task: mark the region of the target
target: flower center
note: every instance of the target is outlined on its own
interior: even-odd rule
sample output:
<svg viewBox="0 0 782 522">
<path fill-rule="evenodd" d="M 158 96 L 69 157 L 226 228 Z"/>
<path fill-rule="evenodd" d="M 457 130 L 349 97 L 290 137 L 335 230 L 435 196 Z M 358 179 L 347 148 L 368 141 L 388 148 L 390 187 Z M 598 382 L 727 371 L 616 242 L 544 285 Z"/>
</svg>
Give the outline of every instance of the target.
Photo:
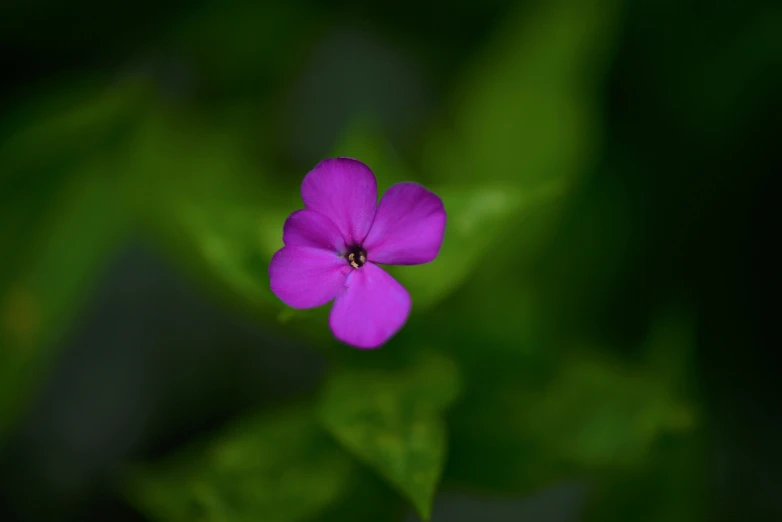
<svg viewBox="0 0 782 522">
<path fill-rule="evenodd" d="M 353 246 L 348 250 L 347 259 L 348 263 L 354 268 L 359 268 L 366 263 L 367 255 L 365 250 L 359 246 Z"/>
</svg>

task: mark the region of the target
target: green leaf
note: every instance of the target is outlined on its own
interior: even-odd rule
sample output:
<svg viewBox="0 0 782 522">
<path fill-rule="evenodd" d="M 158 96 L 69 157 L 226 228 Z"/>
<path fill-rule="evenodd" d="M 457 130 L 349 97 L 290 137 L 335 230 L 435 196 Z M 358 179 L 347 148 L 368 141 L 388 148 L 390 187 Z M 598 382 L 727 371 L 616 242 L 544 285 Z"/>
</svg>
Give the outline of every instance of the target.
<svg viewBox="0 0 782 522">
<path fill-rule="evenodd" d="M 441 251 L 436 260 L 426 265 L 384 267 L 406 287 L 411 294 L 417 311 L 428 309 L 448 296 L 464 282 L 480 261 L 491 249 L 499 237 L 511 227 L 513 218 L 558 195 L 559 187 L 552 185 L 543 187 L 534 192 L 521 194 L 511 186 L 491 186 L 439 185 L 427 187 L 442 198 L 448 217 L 446 233 Z M 404 181 L 421 181 L 404 162 L 369 118 L 358 118 L 348 127 L 335 151 L 335 155 L 353 157 L 361 160 L 371 167 L 378 180 L 378 186 L 381 193 L 393 184 Z"/>
<path fill-rule="evenodd" d="M 169 522 L 240 522 L 244 521 L 291 522 L 312 520 L 343 494 L 354 465 L 349 457 L 318 425 L 312 410 L 307 407 L 297 407 L 272 414 L 245 418 L 211 440 L 186 448 L 176 456 L 161 463 L 139 466 L 127 475 L 125 491 L 129 499 L 152 519 Z"/>
<path fill-rule="evenodd" d="M 469 382 L 474 384 L 451 415 L 452 455 L 445 478 L 448 483 L 463 487 L 477 487 L 517 494 L 577 475 L 620 477 L 649 466 L 661 440 L 687 436 L 698 429 L 698 408 L 693 398 L 692 355 L 694 345 L 692 309 L 680 301 L 662 308 L 652 317 L 646 339 L 640 344 L 641 364 L 630 364 L 609 357 L 606 345 L 574 345 L 563 340 L 550 340 L 537 350 L 513 352 L 486 341 L 494 350 L 491 358 L 473 353 L 468 354 Z"/>
<path fill-rule="evenodd" d="M 636 522 L 687 522 L 707 519 L 707 506 L 713 482 L 713 466 L 708 451 L 708 442 L 702 430 L 664 439 L 657 443 L 644 466 L 608 477 L 599 484 L 596 493 L 589 503 L 583 518 L 588 522 L 623 522 L 629 520 Z"/>
<path fill-rule="evenodd" d="M 437 260 L 427 266 L 395 267 L 388 269 L 411 293 L 418 311 L 440 302 L 469 278 L 483 260 L 489 258 L 491 270 L 480 271 L 485 279 L 495 275 L 495 280 L 481 282 L 483 287 L 496 285 L 496 274 L 510 273 L 517 277 L 534 277 L 534 273 L 523 271 L 521 263 L 532 259 L 559 220 L 562 201 L 579 177 L 592 166 L 601 133 L 596 83 L 602 76 L 608 45 L 613 37 L 614 0 L 559 0 L 537 5 L 533 12 L 524 11 L 513 17 L 498 39 L 491 43 L 476 66 L 468 69 L 453 104 L 454 119 L 449 127 L 433 134 L 423 159 L 422 176 L 414 174 L 367 119 L 358 120 L 348 131 L 337 151 L 366 161 L 379 177 L 381 188 L 402 180 L 427 181 L 427 186 L 442 197 L 449 216 L 443 248 Z"/>
<path fill-rule="evenodd" d="M 27 249 L 17 253 L 23 261 L 21 267 L 0 285 L 0 347 L 0 437 L 4 434 L 54 356 L 68 327 L 77 316 L 109 256 L 126 236 L 130 223 L 130 212 L 119 196 L 115 180 L 104 175 L 112 164 L 100 158 L 83 168 L 57 196 L 39 227 L 31 232 L 32 239 Z"/>
<path fill-rule="evenodd" d="M 377 471 L 412 503 L 422 518 L 429 519 L 435 489 L 440 477 L 446 454 L 446 429 L 442 413 L 455 399 L 459 390 L 459 378 L 455 364 L 445 357 L 429 354 L 424 356 L 411 368 L 400 370 L 346 369 L 336 373 L 328 382 L 319 409 L 322 420 L 327 429 L 352 453 Z"/>
<path fill-rule="evenodd" d="M 458 84 L 465 86 L 456 94 L 453 104 L 454 119 L 451 131 L 437 135 L 427 154 L 427 172 L 445 181 L 471 181 L 477 178 L 493 182 L 510 181 L 522 190 L 532 190 L 540 185 L 564 180 L 570 182 L 587 167 L 594 158 L 600 134 L 596 81 L 603 77 L 609 43 L 613 40 L 617 1 L 612 0 L 556 0 L 525 5 L 507 24 Z"/>
<path fill-rule="evenodd" d="M 364 466 L 356 466 L 348 485 L 339 499 L 317 518 L 317 522 L 399 522 L 405 514 L 409 512 L 408 504 L 380 477 L 371 469 Z"/>
<path fill-rule="evenodd" d="M 89 85 L 76 85 L 55 89 L 48 98 L 35 97 L 15 109 L 1 122 L 0 137 L 0 234 L 4 247 L 0 262 L 0 286 L 5 278 L 13 278 L 16 272 L 24 268 L 22 260 L 36 240 L 36 232 L 50 216 L 50 209 L 58 204 L 62 193 L 74 191 L 70 184 L 96 161 L 106 161 L 104 176 L 121 169 L 121 165 L 112 165 L 109 158 L 121 149 L 123 138 L 131 132 L 135 121 L 135 115 L 143 104 L 145 92 L 140 85 L 128 83 L 102 89 Z"/>
<path fill-rule="evenodd" d="M 542 187 L 536 191 L 523 194 L 511 187 L 484 185 L 476 187 L 452 186 L 441 185 L 432 188 L 442 199 L 448 215 L 445 237 L 437 260 L 425 265 L 388 267 L 389 271 L 409 290 L 414 299 L 416 309 L 424 309 L 433 306 L 449 295 L 468 279 L 486 259 L 490 258 L 489 265 L 494 269 L 500 264 L 509 262 L 506 249 L 500 246 L 501 239 L 513 231 L 517 244 L 525 245 L 532 251 L 532 246 L 547 229 L 547 223 L 539 221 L 533 222 L 524 219 L 541 215 L 541 205 L 546 205 L 559 194 L 559 188 L 555 186 Z M 518 256 L 514 262 L 518 263 L 522 260 Z M 520 227 L 519 220 L 524 220 Z"/>
<path fill-rule="evenodd" d="M 545 395 L 535 397 L 527 407 L 529 416 L 537 420 L 529 429 L 532 436 L 545 441 L 551 450 L 566 460 L 587 468 L 625 467 L 637 464 L 646 456 L 654 441 L 661 433 L 680 426 L 680 418 L 687 415 L 687 407 L 675 400 L 666 382 L 654 374 L 608 361 L 601 361 L 594 353 L 571 357 Z"/>
<path fill-rule="evenodd" d="M 526 425 L 537 421 L 526 413 L 525 408 L 530 402 L 529 397 L 544 390 L 555 374 L 549 364 L 540 357 L 513 354 L 507 349 L 501 349 L 487 357 L 482 348 L 464 367 L 466 386 L 462 398 L 449 415 L 450 437 L 450 453 L 443 481 L 446 486 L 495 494 L 499 493 L 518 494 L 534 490 L 563 478 L 569 470 L 544 450 L 542 441 L 536 440 L 529 435 Z M 484 348 L 493 348 L 494 344 L 489 336 L 483 336 Z M 474 347 L 479 346 L 480 336 L 466 339 Z"/>
<path fill-rule="evenodd" d="M 124 136 L 135 122 L 137 113 L 150 99 L 150 87 L 140 80 L 128 79 L 108 85 L 85 79 L 49 89 L 16 105 L 0 124 L 0 157 L 5 167 L 0 174 L 0 179 L 16 174 L 20 168 L 31 169 L 75 159 L 79 160 Z"/>
<path fill-rule="evenodd" d="M 78 91 L 77 101 L 62 93 L 48 104 L 40 102 L 48 111 L 35 111 L 31 106 L 11 117 L 12 128 L 18 127 L 2 145 L 0 153 L 0 241 L 3 251 L 0 261 L 0 438 L 5 435 L 53 360 L 67 330 L 78 315 L 109 256 L 126 236 L 132 219 L 129 206 L 123 197 L 119 180 L 122 176 L 122 139 L 133 126 L 133 116 L 141 100 L 138 86 L 121 85 L 104 91 L 88 89 Z"/>
<path fill-rule="evenodd" d="M 178 258 L 183 266 L 194 270 L 224 293 L 257 311 L 269 311 L 281 307 L 268 287 L 268 262 L 275 251 L 282 246 L 282 227 L 286 217 L 296 206 L 291 195 L 281 197 L 269 180 L 268 167 L 253 157 L 247 138 L 226 122 L 193 120 L 161 109 L 154 114 L 146 116 L 132 145 L 135 175 L 128 182 L 128 192 L 132 194 L 137 212 L 156 235 L 164 249 Z"/>
<path fill-rule="evenodd" d="M 426 146 L 422 169 L 436 191 L 442 192 L 450 216 L 441 257 L 428 267 L 403 267 L 393 273 L 424 297 L 413 302 L 432 302 L 428 292 L 435 293 L 441 277 L 451 289 L 462 284 L 460 299 L 449 302 L 449 318 L 490 333 L 499 339 L 515 341 L 513 351 L 536 349 L 542 343 L 535 337 L 546 322 L 539 305 L 547 289 L 537 284 L 541 269 L 551 262 L 544 257 L 580 180 L 593 169 L 601 151 L 600 85 L 615 34 L 617 3 L 613 0 L 556 0 L 548 2 L 525 3 L 519 12 L 507 18 L 506 24 L 466 71 L 450 107 L 451 120 L 440 126 Z"/>
<path fill-rule="evenodd" d="M 682 432 L 692 427 L 692 408 L 677 397 L 669 383 L 658 375 L 639 368 L 601 357 L 599 350 L 573 352 L 556 368 L 553 364 L 532 366 L 524 371 L 519 370 L 519 361 L 508 360 L 508 369 L 497 368 L 493 373 L 488 365 L 483 373 L 473 372 L 470 376 L 478 385 L 465 393 L 465 398 L 452 414 L 453 452 L 447 475 L 448 482 L 460 486 L 479 487 L 516 494 L 525 492 L 577 474 L 610 472 L 631 469 L 644 463 L 657 440 L 665 434 Z"/>
<path fill-rule="evenodd" d="M 383 130 L 370 115 L 360 113 L 352 119 L 343 132 L 338 143 L 335 147 L 332 156 L 337 157 L 349 157 L 357 159 L 368 165 L 375 175 L 378 185 L 378 195 L 380 196 L 393 184 L 405 181 L 420 181 L 384 134 Z"/>
</svg>

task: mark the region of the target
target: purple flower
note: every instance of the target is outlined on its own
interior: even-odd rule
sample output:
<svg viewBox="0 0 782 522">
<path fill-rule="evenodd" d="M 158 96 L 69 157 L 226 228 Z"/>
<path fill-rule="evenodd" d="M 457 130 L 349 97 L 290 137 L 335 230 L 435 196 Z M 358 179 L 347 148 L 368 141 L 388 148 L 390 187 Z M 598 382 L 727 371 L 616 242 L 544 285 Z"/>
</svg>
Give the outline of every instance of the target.
<svg viewBox="0 0 782 522">
<path fill-rule="evenodd" d="M 284 247 L 274 254 L 269 267 L 271 290 L 288 306 L 300 309 L 317 307 L 334 300 L 329 321 L 333 334 L 341 341 L 359 348 L 375 348 L 381 346 L 405 324 L 411 308 L 411 299 L 406 289 L 377 264 L 415 265 L 430 262 L 436 258 L 442 243 L 446 221 L 445 209 L 439 197 L 418 184 L 407 182 L 392 185 L 377 204 L 377 183 L 373 173 L 365 164 L 350 158 L 323 159 L 302 181 L 301 193 L 305 208 L 290 215 L 284 224 L 283 235 Z"/>
</svg>

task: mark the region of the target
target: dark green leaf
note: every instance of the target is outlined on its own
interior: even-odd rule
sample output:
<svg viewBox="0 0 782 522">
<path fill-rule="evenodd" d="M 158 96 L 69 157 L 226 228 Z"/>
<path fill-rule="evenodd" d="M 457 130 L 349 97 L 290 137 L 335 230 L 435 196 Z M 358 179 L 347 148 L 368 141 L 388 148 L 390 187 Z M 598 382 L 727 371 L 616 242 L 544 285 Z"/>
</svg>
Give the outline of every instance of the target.
<svg viewBox="0 0 782 522">
<path fill-rule="evenodd" d="M 454 121 L 449 130 L 436 134 L 424 157 L 426 178 L 437 181 L 428 187 L 443 198 L 449 218 L 443 248 L 437 260 L 427 266 L 395 267 L 389 270 L 409 289 L 418 310 L 432 306 L 457 289 L 492 251 L 490 270 L 482 271 L 486 275 L 521 271 L 517 251 L 526 259 L 531 259 L 539 242 L 547 236 L 558 216 L 556 204 L 591 163 L 600 134 L 595 83 L 601 78 L 608 42 L 612 41 L 615 4 L 612 0 L 563 0 L 536 5 L 536 10 L 513 17 L 497 40 L 490 44 L 478 70 L 469 70 L 454 103 Z M 349 130 L 337 152 L 364 160 L 373 168 L 383 188 L 397 181 L 421 179 L 404 166 L 385 139 L 364 120 Z M 510 244 L 499 244 L 499 238 L 514 236 Z"/>
<path fill-rule="evenodd" d="M 187 448 L 174 458 L 159 464 L 141 466 L 128 475 L 126 491 L 129 499 L 152 519 L 169 522 L 221 522 L 236 521 L 294 522 L 311 520 L 337 499 L 344 491 L 353 467 L 351 458 L 318 426 L 311 409 L 302 407 L 263 416 L 249 417 L 207 442 Z"/>
<path fill-rule="evenodd" d="M 474 324 L 507 329 L 519 324 L 518 320 L 534 321 L 527 312 L 527 306 L 534 308 L 535 298 L 528 290 L 529 282 L 536 278 L 537 267 L 530 264 L 550 236 L 563 208 L 562 204 L 578 179 L 595 165 L 602 132 L 598 115 L 598 86 L 614 33 L 617 3 L 612 0 L 560 0 L 526 5 L 509 20 L 472 67 L 468 68 L 452 103 L 453 120 L 434 135 L 424 157 L 427 177 L 441 182 L 433 187 L 443 193 L 450 218 L 442 258 L 424 270 L 402 269 L 403 277 L 419 278 L 426 289 L 429 280 L 437 281 L 441 277 L 457 282 L 470 273 L 479 277 L 472 286 L 483 303 L 487 289 L 501 294 L 496 301 L 475 311 L 486 315 Z M 511 313 L 506 302 L 523 307 L 522 313 Z M 476 269 L 481 259 L 486 261 L 485 271 Z M 404 280 L 415 289 L 417 282 Z M 471 303 L 466 313 L 475 308 Z"/>
<path fill-rule="evenodd" d="M 359 115 L 347 126 L 334 150 L 332 157 L 352 157 L 365 163 L 374 171 L 378 184 L 378 195 L 380 196 L 393 184 L 404 181 L 420 181 L 414 173 L 395 149 L 392 144 L 385 136 L 381 127 L 375 123 L 371 117 L 364 115 Z"/>
<path fill-rule="evenodd" d="M 584 354 L 570 359 L 544 395 L 530 397 L 531 401 L 525 408 L 526 418 L 534 418 L 535 422 L 526 427 L 532 437 L 544 441 L 552 453 L 585 468 L 623 467 L 636 464 L 644 458 L 657 436 L 673 427 L 678 427 L 681 416 L 687 416 L 687 407 L 678 403 L 664 381 L 655 376 L 636 369 L 601 360 L 594 354 Z"/>
<path fill-rule="evenodd" d="M 456 398 L 459 388 L 459 378 L 453 362 L 444 357 L 431 354 L 422 357 L 418 363 L 408 369 L 400 371 L 359 369 L 338 371 L 328 382 L 320 408 L 320 414 L 325 426 L 348 450 L 377 471 L 412 502 L 421 517 L 428 519 L 435 490 L 440 477 L 446 454 L 446 428 L 442 415 L 445 408 Z"/>
<path fill-rule="evenodd" d="M 436 304 L 454 291 L 479 269 L 481 262 L 487 259 L 493 273 L 499 264 L 508 264 L 507 251 L 498 241 L 512 230 L 518 235 L 524 228 L 515 226 L 518 217 L 540 212 L 538 206 L 557 196 L 557 187 L 548 187 L 533 193 L 522 194 L 510 187 L 484 185 L 473 187 L 440 185 L 432 188 L 442 199 L 448 214 L 448 220 L 443 245 L 437 259 L 426 265 L 389 267 L 389 271 L 403 283 L 413 296 L 416 309 L 424 309 Z M 535 241 L 531 234 L 517 236 L 518 241 Z"/>
<path fill-rule="evenodd" d="M 505 372 L 497 371 L 493 383 L 471 390 L 453 414 L 454 454 L 448 473 L 448 480 L 459 485 L 476 485 L 497 490 L 518 493 L 583 472 L 597 473 L 633 468 L 642 464 L 661 435 L 691 428 L 693 414 L 689 405 L 676 397 L 669 383 L 655 374 L 601 357 L 599 350 L 572 354 L 559 370 L 547 369 L 540 377 L 521 371 L 515 380 Z M 475 375 L 476 382 L 486 382 L 491 377 Z"/>
<path fill-rule="evenodd" d="M 535 4 L 531 11 L 528 5 L 509 20 L 497 39 L 492 42 L 474 67 L 468 69 L 454 103 L 454 132 L 438 136 L 426 157 L 430 159 L 427 171 L 445 181 L 511 181 L 524 191 L 564 180 L 570 183 L 576 175 L 581 173 L 594 155 L 600 134 L 595 84 L 602 76 L 608 43 L 612 41 L 617 2 L 613 0 L 557 0 Z"/>
<path fill-rule="evenodd" d="M 268 168 L 251 155 L 251 147 L 244 136 L 226 122 L 212 122 L 194 121 L 161 109 L 159 113 L 146 117 L 132 148 L 134 152 L 134 175 L 129 181 L 128 192 L 133 194 L 137 210 L 147 223 L 162 239 L 162 245 L 186 264 L 201 271 L 206 279 L 219 284 L 220 289 L 254 309 L 269 310 L 279 309 L 278 302 L 269 289 L 268 262 L 275 251 L 282 246 L 282 226 L 288 214 L 299 207 L 293 202 L 295 194 L 281 197 L 268 180 Z"/>
<path fill-rule="evenodd" d="M 103 91 L 80 91 L 79 101 L 51 103 L 51 112 L 17 113 L 15 118 L 18 128 L 0 148 L 0 241 L 4 250 L 0 262 L 0 398 L 0 438 L 4 435 L 48 366 L 69 326 L 78 314 L 109 255 L 127 235 L 132 214 L 121 190 L 124 162 L 116 160 L 124 152 L 121 138 L 134 126 L 133 115 L 140 102 L 140 91 L 128 84 Z"/>
<path fill-rule="evenodd" d="M 464 186 L 443 185 L 427 187 L 442 198 L 448 215 L 448 221 L 443 246 L 437 259 L 428 265 L 404 267 L 386 267 L 411 293 L 417 311 L 425 310 L 448 296 L 467 278 L 482 256 L 486 255 L 498 237 L 511 223 L 511 217 L 515 215 L 524 207 L 533 207 L 539 201 L 553 197 L 557 187 L 549 187 L 541 191 L 522 195 L 507 186 Z M 367 119 L 359 119 L 349 128 L 336 148 L 335 155 L 353 157 L 367 163 L 377 176 L 380 194 L 394 183 L 405 181 L 420 181 L 393 149 L 391 145 Z"/>
<path fill-rule="evenodd" d="M 713 482 L 713 474 L 706 449 L 708 443 L 700 430 L 693 433 L 665 438 L 656 444 L 644 466 L 608 477 L 599 485 L 595 496 L 588 505 L 584 520 L 588 522 L 623 522 L 630 520 L 637 522 L 686 522 L 705 519 L 708 494 Z"/>
<path fill-rule="evenodd" d="M 23 407 L 28 394 L 53 356 L 62 336 L 81 308 L 109 255 L 126 236 L 130 222 L 130 212 L 119 196 L 115 180 L 105 175 L 111 164 L 102 160 L 96 160 L 73 178 L 48 210 L 46 220 L 33 232 L 34 238 L 22 255 L 23 265 L 0 289 L 0 382 L 2 386 L 0 397 L 0 434 L 4 434 L 19 408 Z"/>
</svg>

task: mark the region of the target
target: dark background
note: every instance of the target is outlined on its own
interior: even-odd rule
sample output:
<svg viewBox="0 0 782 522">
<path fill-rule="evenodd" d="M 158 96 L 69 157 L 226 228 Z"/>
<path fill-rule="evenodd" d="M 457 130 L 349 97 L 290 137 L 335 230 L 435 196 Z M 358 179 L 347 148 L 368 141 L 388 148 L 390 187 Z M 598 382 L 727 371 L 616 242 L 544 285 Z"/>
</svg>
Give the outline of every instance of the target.
<svg viewBox="0 0 782 522">
<path fill-rule="evenodd" d="M 167 506 L 127 485 L 154 477 L 149 469 L 184 450 L 189 455 L 239 421 L 319 400 L 326 378 L 345 365 L 365 371 L 403 367 L 424 346 L 455 362 L 462 384 L 459 398 L 442 414 L 448 429 L 448 452 L 435 501 L 434 520 L 570 521 L 782 520 L 782 466 L 777 318 L 780 289 L 775 176 L 782 172 L 782 6 L 777 2 L 488 1 L 460 5 L 447 2 L 171 2 L 97 3 L 6 0 L 0 7 L 0 389 L 0 520 L 193 520 L 191 503 L 206 502 L 174 479 L 152 482 Z M 298 207 L 298 184 L 317 160 L 334 155 L 356 156 L 375 170 L 381 189 L 406 178 L 420 181 L 442 195 L 450 216 L 446 246 L 433 267 L 396 273 L 416 302 L 409 326 L 379 352 L 357 352 L 330 339 L 324 312 L 289 312 L 268 293 L 267 263 L 280 241 L 283 218 Z M 414 520 L 406 499 L 371 465 L 361 465 L 351 486 L 318 509 L 295 515 L 215 485 L 232 515 L 200 506 L 201 520 Z M 203 471 L 208 488 L 224 479 Z M 275 452 L 277 443 L 265 441 L 258 451 Z"/>
</svg>

